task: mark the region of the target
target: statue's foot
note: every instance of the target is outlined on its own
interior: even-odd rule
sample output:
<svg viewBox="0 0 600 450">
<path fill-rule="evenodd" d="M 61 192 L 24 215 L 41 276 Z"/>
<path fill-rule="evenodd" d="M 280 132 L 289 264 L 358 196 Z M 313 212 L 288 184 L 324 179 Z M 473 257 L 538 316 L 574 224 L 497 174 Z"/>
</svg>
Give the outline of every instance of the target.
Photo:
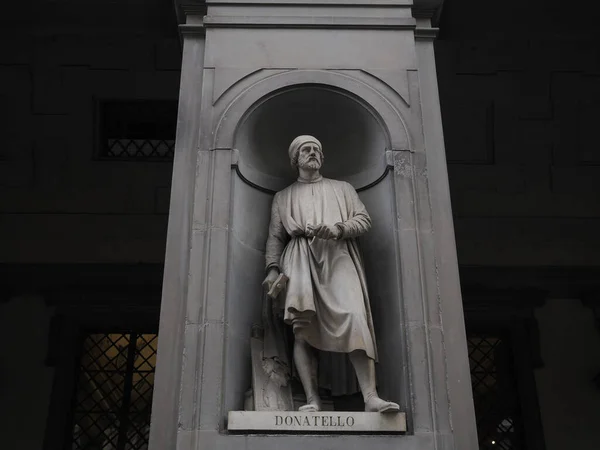
<svg viewBox="0 0 600 450">
<path fill-rule="evenodd" d="M 321 403 L 320 399 L 316 398 L 309 399 L 309 402 L 305 405 L 299 407 L 298 411 L 301 412 L 317 412 L 321 411 Z"/>
<path fill-rule="evenodd" d="M 391 413 L 400 411 L 399 405 L 393 402 L 386 401 L 378 397 L 372 396 L 365 404 L 365 411 L 370 412 Z"/>
</svg>

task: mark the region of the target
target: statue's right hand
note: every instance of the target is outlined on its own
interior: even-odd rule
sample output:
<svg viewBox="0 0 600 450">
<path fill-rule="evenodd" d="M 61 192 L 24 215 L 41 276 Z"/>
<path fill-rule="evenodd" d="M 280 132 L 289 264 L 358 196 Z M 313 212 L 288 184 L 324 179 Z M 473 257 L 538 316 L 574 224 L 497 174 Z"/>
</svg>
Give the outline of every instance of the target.
<svg viewBox="0 0 600 450">
<path fill-rule="evenodd" d="M 307 238 L 311 238 L 315 236 L 315 227 L 309 223 L 308 223 L 305 228 L 305 233 L 304 233 Z"/>
<path fill-rule="evenodd" d="M 272 267 L 269 271 L 267 275 L 262 284 L 265 290 L 268 292 L 279 275 L 279 271 L 276 267 Z"/>
</svg>

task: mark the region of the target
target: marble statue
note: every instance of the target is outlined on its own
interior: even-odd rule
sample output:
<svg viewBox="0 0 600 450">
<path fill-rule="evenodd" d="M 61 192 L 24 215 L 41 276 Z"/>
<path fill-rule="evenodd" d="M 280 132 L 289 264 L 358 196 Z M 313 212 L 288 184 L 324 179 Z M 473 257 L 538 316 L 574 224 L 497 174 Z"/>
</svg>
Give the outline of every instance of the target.
<svg viewBox="0 0 600 450">
<path fill-rule="evenodd" d="M 275 283 L 281 283 L 283 273 L 286 284 L 278 298 L 282 304 L 284 322 L 292 327 L 294 336 L 293 355 L 296 370 L 306 395 L 307 403 L 299 408 L 300 412 L 319 412 L 322 407 L 318 386 L 316 351 L 348 354 L 356 375 L 367 412 L 398 412 L 398 404 L 380 399 L 376 387 L 375 366 L 377 351 L 364 269 L 356 238 L 370 230 L 371 219 L 353 187 L 346 182 L 323 178 L 320 173 L 324 157 L 321 143 L 314 137 L 305 135 L 294 139 L 288 150 L 292 166 L 297 168 L 299 177 L 296 182 L 276 194 L 273 200 L 266 250 L 266 277 L 263 283 L 266 289 L 272 291 Z"/>
</svg>

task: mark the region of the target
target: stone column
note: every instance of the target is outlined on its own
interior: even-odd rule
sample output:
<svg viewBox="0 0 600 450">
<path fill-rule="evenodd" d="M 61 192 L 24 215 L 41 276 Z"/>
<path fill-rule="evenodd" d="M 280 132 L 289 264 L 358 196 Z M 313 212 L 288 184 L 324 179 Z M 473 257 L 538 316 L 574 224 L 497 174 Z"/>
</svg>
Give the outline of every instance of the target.
<svg viewBox="0 0 600 450">
<path fill-rule="evenodd" d="M 186 22 L 182 27 L 184 47 L 180 104 L 164 281 L 150 449 L 238 449 L 372 448 L 473 450 L 477 448 L 465 336 L 436 78 L 431 29 L 428 20 L 414 18 L 411 0 L 327 0 L 317 3 L 307 0 L 277 0 L 266 2 L 247 0 L 210 0 L 205 17 L 203 9 L 186 7 Z M 355 185 L 375 224 L 362 242 L 381 362 L 378 369 L 380 391 L 405 410 L 409 426 L 406 435 L 287 435 L 269 436 L 230 434 L 226 427 L 227 412 L 243 407 L 244 391 L 251 386 L 249 341 L 252 324 L 259 320 L 264 243 L 272 193 L 294 180 L 283 170 L 289 136 L 309 133 L 325 137 L 327 166 L 338 170 L 334 175 Z"/>
<path fill-rule="evenodd" d="M 175 449 L 180 422 L 181 380 L 184 365 L 186 361 L 184 339 L 186 329 L 190 263 L 190 247 L 192 240 L 192 216 L 195 202 L 194 197 L 199 135 L 198 124 L 200 117 L 202 94 L 205 38 L 201 20 L 204 8 L 200 5 L 187 7 L 179 12 L 188 19 L 181 32 L 183 49 L 176 144 L 171 191 L 170 206 L 160 318 L 158 352 L 154 387 L 150 436 L 150 449 Z"/>
<path fill-rule="evenodd" d="M 416 9 L 417 23 L 415 35 L 420 87 L 424 140 L 427 156 L 427 167 L 429 192 L 434 236 L 437 294 L 437 302 L 443 334 L 445 353 L 437 362 L 446 366 L 445 370 L 434 368 L 435 373 L 446 373 L 446 382 L 447 398 L 451 411 L 449 419 L 453 427 L 454 444 L 456 449 L 474 449 L 478 448 L 466 338 L 451 203 L 440 107 L 434 49 L 434 40 L 438 30 L 430 26 L 434 10 Z"/>
</svg>

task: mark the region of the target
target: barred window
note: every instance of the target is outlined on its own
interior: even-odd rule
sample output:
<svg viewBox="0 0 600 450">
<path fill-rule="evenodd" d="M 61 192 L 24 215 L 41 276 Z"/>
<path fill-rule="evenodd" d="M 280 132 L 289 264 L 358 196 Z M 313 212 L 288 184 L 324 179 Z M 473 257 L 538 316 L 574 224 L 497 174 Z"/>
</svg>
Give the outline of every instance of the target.
<svg viewBox="0 0 600 450">
<path fill-rule="evenodd" d="M 110 160 L 133 160 L 172 161 L 174 156 L 175 138 L 177 118 L 177 102 L 165 100 L 108 101 L 104 100 L 98 102 L 98 133 L 99 139 L 97 156 L 101 159 Z"/>
<path fill-rule="evenodd" d="M 92 333 L 83 335 L 72 413 L 72 422 L 69 448 L 73 450 L 144 450 L 148 448 L 150 418 L 156 359 L 157 334 L 130 332 L 117 332 L 115 333 Z"/>
<path fill-rule="evenodd" d="M 517 450 L 524 449 L 522 414 L 520 409 L 516 375 L 513 365 L 512 351 L 508 337 L 497 334 L 470 334 L 467 340 L 473 393 L 480 450 Z"/>
</svg>

